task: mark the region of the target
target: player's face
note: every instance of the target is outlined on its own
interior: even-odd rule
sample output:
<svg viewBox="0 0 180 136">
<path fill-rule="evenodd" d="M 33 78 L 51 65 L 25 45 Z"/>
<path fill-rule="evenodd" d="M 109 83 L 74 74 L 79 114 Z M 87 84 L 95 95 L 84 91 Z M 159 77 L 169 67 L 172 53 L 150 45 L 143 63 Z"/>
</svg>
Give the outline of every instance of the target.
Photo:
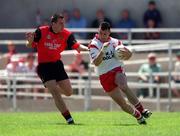
<svg viewBox="0 0 180 136">
<path fill-rule="evenodd" d="M 151 57 L 150 59 L 149 57 L 149 64 L 152 65 L 156 64 L 156 58 L 155 57 Z"/>
<path fill-rule="evenodd" d="M 103 30 L 99 29 L 99 36 L 100 40 L 104 42 L 108 41 L 108 39 L 110 34 L 110 30 Z"/>
<path fill-rule="evenodd" d="M 64 27 L 64 18 L 59 18 L 57 22 L 55 23 L 53 23 L 54 29 L 55 27 L 55 30 L 57 33 L 61 31 L 62 31 L 62 30 Z"/>
</svg>

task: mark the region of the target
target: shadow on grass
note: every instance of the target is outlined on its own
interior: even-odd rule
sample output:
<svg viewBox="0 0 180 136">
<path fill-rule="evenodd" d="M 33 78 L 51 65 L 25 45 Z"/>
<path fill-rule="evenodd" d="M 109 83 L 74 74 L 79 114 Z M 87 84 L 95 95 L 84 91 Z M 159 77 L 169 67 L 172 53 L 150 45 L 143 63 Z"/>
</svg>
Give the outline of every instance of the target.
<svg viewBox="0 0 180 136">
<path fill-rule="evenodd" d="M 115 127 L 120 126 L 138 126 L 138 124 L 134 123 L 127 123 L 121 124 L 123 123 L 109 124 L 100 124 L 96 123 L 98 124 L 93 124 L 94 125 L 99 126 L 108 126 L 106 125 L 111 126 L 117 126 Z M 75 126 L 91 126 L 93 125 L 92 124 L 87 124 L 89 123 L 85 124 L 81 123 L 77 123 L 69 125 L 66 123 L 61 123 L 57 122 L 59 123 L 51 123 L 51 125 L 62 125 Z"/>
<path fill-rule="evenodd" d="M 51 125 L 62 125 L 75 126 L 85 126 L 86 124 L 79 123 L 71 124 L 63 123 L 57 122 L 59 123 L 51 123 Z"/>
<path fill-rule="evenodd" d="M 111 126 L 137 126 L 139 124 L 133 123 L 126 123 L 128 124 L 124 123 L 125 124 L 120 123 L 118 124 L 111 124 Z"/>
</svg>

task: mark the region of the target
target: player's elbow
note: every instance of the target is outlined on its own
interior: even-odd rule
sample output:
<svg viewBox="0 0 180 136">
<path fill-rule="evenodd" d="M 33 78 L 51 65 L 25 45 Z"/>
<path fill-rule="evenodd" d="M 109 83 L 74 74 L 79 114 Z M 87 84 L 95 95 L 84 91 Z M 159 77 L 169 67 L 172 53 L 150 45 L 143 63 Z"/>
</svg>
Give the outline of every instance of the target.
<svg viewBox="0 0 180 136">
<path fill-rule="evenodd" d="M 99 63 L 92 63 L 96 66 L 99 66 Z"/>
</svg>

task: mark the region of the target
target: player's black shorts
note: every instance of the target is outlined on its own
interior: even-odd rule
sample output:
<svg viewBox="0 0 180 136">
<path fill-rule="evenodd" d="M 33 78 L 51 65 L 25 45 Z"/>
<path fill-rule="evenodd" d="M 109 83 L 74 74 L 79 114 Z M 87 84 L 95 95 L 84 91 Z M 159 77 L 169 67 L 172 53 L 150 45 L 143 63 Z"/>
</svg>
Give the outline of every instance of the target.
<svg viewBox="0 0 180 136">
<path fill-rule="evenodd" d="M 68 79 L 68 76 L 66 72 L 65 73 L 64 65 L 61 60 L 59 60 L 55 62 L 41 63 L 40 62 L 38 66 L 37 67 L 37 71 L 38 75 L 41 79 L 43 83 L 44 83 L 50 80 L 54 80 L 59 81 L 63 80 Z"/>
</svg>

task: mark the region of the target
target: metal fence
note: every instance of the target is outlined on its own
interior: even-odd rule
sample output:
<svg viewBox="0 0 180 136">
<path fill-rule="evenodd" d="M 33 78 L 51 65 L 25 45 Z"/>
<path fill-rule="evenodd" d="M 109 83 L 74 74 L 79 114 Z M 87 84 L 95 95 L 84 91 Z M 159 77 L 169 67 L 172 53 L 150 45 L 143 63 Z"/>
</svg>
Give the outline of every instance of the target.
<svg viewBox="0 0 180 136">
<path fill-rule="evenodd" d="M 180 43 L 180 40 L 178 39 L 160 39 L 152 40 L 136 39 L 132 38 L 133 34 L 138 33 L 156 32 L 163 33 L 177 33 L 177 36 L 180 32 L 180 28 L 136 28 L 128 29 L 112 28 L 111 31 L 113 33 L 118 33 L 120 32 L 127 33 L 128 36 L 127 39 L 126 39 L 122 41 L 128 45 L 132 45 L 147 44 L 158 43 L 162 44 L 163 43 Z M 11 29 L 0 29 L 0 34 L 20 34 L 24 33 L 25 34 L 27 32 L 31 32 L 35 31 L 35 29 L 27 28 L 18 29 L 14 29 L 10 28 Z M 70 28 L 69 30 L 73 32 L 84 33 L 97 33 L 97 28 Z M 23 45 L 27 42 L 23 39 L 19 40 L 11 39 L 9 40 L 0 40 L 0 44 L 8 44 L 10 40 L 11 41 L 15 44 Z M 90 39 L 78 39 L 79 42 L 84 44 L 88 44 L 90 41 Z"/>
<path fill-rule="evenodd" d="M 128 40 L 126 41 L 129 45 L 136 44 L 143 44 L 141 45 L 129 46 L 134 52 L 155 51 L 166 51 L 168 55 L 167 54 L 168 61 L 167 59 L 168 67 L 168 72 L 162 73 L 157 73 L 155 74 L 160 74 L 160 76 L 164 76 L 168 77 L 168 82 L 166 83 L 162 83 L 158 84 L 150 82 L 148 83 L 129 82 L 129 86 L 132 88 L 145 88 L 149 87 L 150 93 L 152 89 L 152 88 L 156 88 L 158 90 L 157 93 L 156 98 L 157 100 L 156 107 L 159 112 L 160 108 L 160 91 L 163 87 L 164 88 L 168 89 L 168 105 L 167 105 L 169 112 L 171 107 L 172 99 L 172 93 L 171 95 L 172 85 L 171 78 L 173 74 L 180 74 L 178 73 L 172 73 L 172 51 L 175 50 L 180 50 L 180 40 L 165 39 L 163 40 L 136 40 L 132 39 L 132 35 L 133 33 L 156 32 L 162 32 L 162 33 L 166 32 L 168 33 L 175 32 L 179 33 L 180 32 L 180 28 L 174 28 L 170 29 L 163 28 L 159 29 L 112 29 L 112 32 L 127 32 L 128 34 Z M 17 107 L 16 100 L 17 96 L 38 96 L 51 97 L 51 95 L 49 94 L 41 94 L 37 93 L 33 94 L 34 93 L 17 92 L 17 89 L 34 88 L 43 88 L 43 86 L 38 78 L 34 75 L 29 76 L 25 74 L 17 75 L 19 74 L 11 75 L 6 75 L 3 71 L 0 76 L 0 79 L 6 81 L 6 84 L 0 86 L 0 89 L 6 89 L 5 91 L 1 91 L 0 94 L 3 95 L 7 95 L 7 97 L 12 96 L 13 100 L 13 109 L 15 110 Z M 69 77 L 74 76 L 80 77 L 77 79 L 73 79 L 71 80 L 73 88 L 77 88 L 79 90 L 79 94 L 71 97 L 83 97 L 85 101 L 84 108 L 85 110 L 89 110 L 91 106 L 91 97 L 97 97 L 91 95 L 91 89 L 96 88 L 100 89 L 101 87 L 98 81 L 93 79 L 93 77 L 97 77 L 95 73 L 94 72 L 93 74 L 91 69 L 89 69 L 89 72 L 79 76 L 79 74 L 69 73 Z M 34 31 L 34 29 L 0 29 L 0 34 L 7 33 L 23 33 L 27 32 Z M 10 41 L 14 42 L 14 44 L 25 44 L 26 40 L 0 40 L 0 44 L 6 44 Z M 95 32 L 98 30 L 96 29 L 69 29 L 73 32 Z M 18 85 L 17 82 L 20 81 L 32 81 L 37 83 L 39 83 L 34 85 L 32 84 L 26 84 Z M 127 73 L 127 76 L 138 76 L 137 73 Z M 83 43 L 87 43 L 90 41 L 88 40 L 82 40 L 82 39 L 78 41 Z M 73 53 L 73 51 L 68 51 L 61 54 L 65 54 L 64 55 Z M 84 76 L 88 77 L 88 80 L 84 80 L 82 77 Z M 175 84 L 172 86 L 179 88 L 179 84 Z M 147 46 L 141 46 L 148 43 L 152 43 Z M 127 62 L 127 64 L 133 64 L 133 62 Z M 81 94 L 82 90 L 84 90 L 84 95 Z M 150 75 L 154 77 L 154 74 Z"/>
</svg>

